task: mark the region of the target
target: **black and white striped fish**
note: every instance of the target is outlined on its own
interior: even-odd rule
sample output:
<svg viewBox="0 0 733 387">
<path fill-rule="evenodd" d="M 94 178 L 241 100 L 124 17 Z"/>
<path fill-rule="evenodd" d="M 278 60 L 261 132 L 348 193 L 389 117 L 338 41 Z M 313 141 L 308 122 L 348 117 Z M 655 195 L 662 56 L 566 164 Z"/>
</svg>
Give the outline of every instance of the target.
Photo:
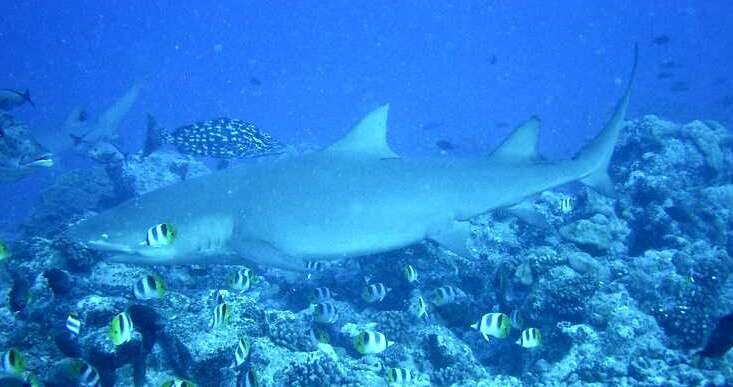
<svg viewBox="0 0 733 387">
<path fill-rule="evenodd" d="M 257 278 L 253 271 L 249 268 L 245 268 L 239 270 L 230 277 L 229 282 L 230 287 L 236 290 L 241 291 L 246 291 L 250 289 L 252 284 L 257 282 Z"/>
<path fill-rule="evenodd" d="M 312 305 L 314 318 L 315 321 L 322 324 L 331 324 L 335 323 L 338 319 L 339 315 L 337 310 L 334 304 L 329 302 L 324 302 Z"/>
<path fill-rule="evenodd" d="M 224 302 L 217 304 L 214 310 L 213 315 L 210 321 L 209 326 L 212 330 L 217 328 L 225 324 L 229 321 L 231 313 L 228 304 Z"/>
<path fill-rule="evenodd" d="M 570 197 L 566 196 L 561 198 L 558 205 L 559 209 L 562 214 L 568 214 L 572 212 L 574 208 L 574 200 Z"/>
<path fill-rule="evenodd" d="M 67 330 L 71 335 L 72 337 L 76 337 L 80 334 L 81 326 L 81 320 L 76 312 L 71 312 L 68 316 L 65 325 Z"/>
<path fill-rule="evenodd" d="M 79 384 L 81 386 L 87 386 L 91 387 L 94 386 L 98 386 L 100 380 L 99 371 L 90 364 L 82 360 L 78 360 Z"/>
<path fill-rule="evenodd" d="M 167 132 L 158 126 L 154 119 L 148 116 L 148 132 L 143 155 L 148 155 L 164 144 L 174 145 L 178 151 L 184 154 L 213 157 L 223 159 L 250 158 L 281 153 L 284 145 L 273 139 L 271 135 L 261 130 L 253 123 L 235 119 L 221 118 L 196 123 L 180 127 L 171 132 Z"/>
<path fill-rule="evenodd" d="M 114 317 L 110 324 L 109 331 L 109 335 L 114 344 L 117 346 L 121 345 L 132 340 L 134 331 L 134 325 L 127 311 L 123 311 Z"/>
<path fill-rule="evenodd" d="M 310 299 L 311 303 L 318 303 L 325 302 L 333 300 L 333 294 L 331 290 L 327 287 L 317 287 L 312 291 Z"/>
<path fill-rule="evenodd" d="M 239 339 L 237 347 L 235 350 L 235 358 L 231 368 L 235 368 L 239 367 L 247 361 L 250 355 L 251 346 L 248 340 L 244 335 Z"/>
<path fill-rule="evenodd" d="M 153 275 L 148 274 L 143 277 L 134 284 L 133 289 L 133 293 L 136 299 L 143 300 L 147 300 L 157 298 L 157 299 L 162 298 L 165 294 L 165 285 L 161 278 Z"/>
<path fill-rule="evenodd" d="M 172 244 L 175 239 L 175 232 L 173 227 L 169 224 L 157 224 L 157 225 L 150 227 L 147 231 L 146 237 L 145 241 L 141 243 L 153 247 L 159 247 L 166 246 Z"/>
<path fill-rule="evenodd" d="M 542 337 L 539 329 L 535 328 L 528 328 L 522 331 L 521 336 L 515 343 L 525 348 L 534 348 L 539 347 L 542 343 Z"/>
</svg>

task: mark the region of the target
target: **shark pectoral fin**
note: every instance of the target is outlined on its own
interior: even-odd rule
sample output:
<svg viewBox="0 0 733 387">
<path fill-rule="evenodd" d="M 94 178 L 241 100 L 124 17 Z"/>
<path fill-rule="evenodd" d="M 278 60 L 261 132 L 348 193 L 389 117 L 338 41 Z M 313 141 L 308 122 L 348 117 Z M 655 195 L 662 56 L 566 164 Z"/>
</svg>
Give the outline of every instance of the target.
<svg viewBox="0 0 733 387">
<path fill-rule="evenodd" d="M 536 210 L 531 202 L 526 200 L 506 209 L 508 213 L 517 217 L 527 223 L 535 226 L 545 228 L 549 227 L 549 224 L 544 216 L 536 211 Z"/>
<path fill-rule="evenodd" d="M 490 156 L 490 160 L 498 162 L 519 163 L 535 162 L 539 160 L 538 150 L 538 144 L 540 120 L 536 117 L 532 117 L 514 130 L 514 131 Z"/>
<path fill-rule="evenodd" d="M 290 256 L 286 254 L 269 243 L 265 241 L 257 240 L 240 240 L 235 247 L 237 251 L 241 251 L 245 258 L 255 263 L 267 266 L 273 266 L 278 268 L 300 272 L 306 272 L 306 267 L 305 262 L 301 259 Z"/>
<path fill-rule="evenodd" d="M 387 121 L 389 105 L 383 105 L 370 113 L 365 117 L 344 137 L 327 148 L 325 152 L 342 153 L 357 156 L 363 156 L 379 158 L 396 158 L 399 156 L 387 145 Z"/>
<path fill-rule="evenodd" d="M 429 233 L 428 238 L 436 242 L 457 255 L 469 258 L 474 257 L 467 245 L 467 242 L 471 235 L 471 226 L 469 222 L 463 221 L 453 221 L 444 227 L 437 229 L 433 232 Z"/>
</svg>

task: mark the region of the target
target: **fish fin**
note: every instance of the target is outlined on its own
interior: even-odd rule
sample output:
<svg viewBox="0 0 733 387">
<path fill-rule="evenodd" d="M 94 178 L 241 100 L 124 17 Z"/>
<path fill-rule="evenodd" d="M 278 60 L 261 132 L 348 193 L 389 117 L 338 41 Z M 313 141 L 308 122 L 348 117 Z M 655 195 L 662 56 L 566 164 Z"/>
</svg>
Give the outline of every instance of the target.
<svg viewBox="0 0 733 387">
<path fill-rule="evenodd" d="M 35 108 L 36 106 L 32 100 L 31 97 L 29 90 L 30 89 L 26 89 L 24 93 L 22 95 L 25 101 Z"/>
<path fill-rule="evenodd" d="M 389 106 L 388 104 L 380 107 L 365 116 L 351 131 L 338 141 L 326 148 L 327 152 L 348 154 L 380 158 L 397 158 L 398 156 L 389 146 L 386 139 L 387 129 L 387 121 Z"/>
<path fill-rule="evenodd" d="M 431 321 L 432 320 L 429 313 L 426 312 L 423 316 L 423 318 L 424 322 L 429 324 Z"/>
<path fill-rule="evenodd" d="M 488 334 L 482 332 L 482 334 L 483 338 L 487 341 L 485 342 L 490 342 L 490 338 Z"/>
<path fill-rule="evenodd" d="M 143 149 L 143 156 L 145 157 L 156 151 L 165 141 L 165 137 L 162 128 L 158 125 L 156 120 L 151 114 L 147 114 L 147 129 L 145 141 Z"/>
<path fill-rule="evenodd" d="M 96 126 L 101 133 L 108 136 L 114 136 L 117 132 L 120 123 L 130 110 L 132 106 L 137 99 L 142 86 L 141 84 L 135 84 L 121 97 L 117 100 L 99 116 L 98 121 Z"/>
<path fill-rule="evenodd" d="M 539 160 L 538 147 L 539 130 L 540 122 L 539 118 L 534 116 L 515 129 L 513 133 L 490 155 L 490 160 L 500 162 L 513 162 L 517 163 L 528 162 L 535 162 Z"/>
<path fill-rule="evenodd" d="M 436 242 L 445 248 L 457 255 L 469 258 L 473 257 L 473 255 L 466 244 L 471 234 L 471 227 L 469 222 L 461 221 L 452 221 L 449 225 L 437 229 L 433 232 L 428 234 L 428 238 Z"/>
<path fill-rule="evenodd" d="M 544 216 L 538 212 L 536 210 L 530 201 L 525 200 L 507 209 L 507 212 L 515 216 L 529 224 L 533 225 L 538 227 L 545 228 L 549 227 L 549 224 Z"/>
<path fill-rule="evenodd" d="M 475 324 L 471 324 L 470 327 L 473 329 L 478 329 L 478 323 L 473 323 Z"/>
<path fill-rule="evenodd" d="M 631 89 L 635 76 L 638 60 L 638 45 L 635 46 L 633 67 L 631 73 L 624 95 L 617 103 L 614 113 L 602 132 L 592 141 L 581 150 L 575 159 L 588 172 L 579 180 L 583 183 L 591 187 L 600 193 L 610 197 L 615 197 L 613 185 L 607 171 L 613 154 L 620 130 L 623 125 L 629 101 Z"/>
</svg>

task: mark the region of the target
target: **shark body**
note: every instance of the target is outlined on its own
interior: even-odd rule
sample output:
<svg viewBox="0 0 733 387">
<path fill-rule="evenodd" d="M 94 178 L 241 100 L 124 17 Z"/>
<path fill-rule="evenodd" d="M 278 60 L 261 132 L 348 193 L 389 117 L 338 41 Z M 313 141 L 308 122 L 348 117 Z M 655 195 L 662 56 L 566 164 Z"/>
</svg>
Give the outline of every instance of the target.
<svg viewBox="0 0 733 387">
<path fill-rule="evenodd" d="M 522 125 L 490 156 L 471 159 L 440 158 L 408 159 L 397 156 L 386 144 L 387 106 L 382 106 L 368 115 L 344 138 L 320 152 L 244 165 L 186 181 L 143 195 L 72 227 L 68 235 L 91 248 L 112 252 L 119 261 L 152 264 L 204 263 L 235 264 L 247 262 L 303 271 L 308 260 L 341 259 L 388 251 L 430 239 L 459 254 L 467 254 L 466 244 L 472 218 L 498 208 L 509 208 L 540 192 L 578 180 L 606 193 L 612 193 L 612 185 L 606 171 L 624 118 L 629 96 L 628 87 L 605 129 L 573 159 L 556 162 L 541 161 L 536 152 L 539 121 L 533 118 Z M 166 247 L 153 247 L 142 244 L 147 228 L 160 223 L 170 223 L 176 230 L 176 240 Z"/>
</svg>

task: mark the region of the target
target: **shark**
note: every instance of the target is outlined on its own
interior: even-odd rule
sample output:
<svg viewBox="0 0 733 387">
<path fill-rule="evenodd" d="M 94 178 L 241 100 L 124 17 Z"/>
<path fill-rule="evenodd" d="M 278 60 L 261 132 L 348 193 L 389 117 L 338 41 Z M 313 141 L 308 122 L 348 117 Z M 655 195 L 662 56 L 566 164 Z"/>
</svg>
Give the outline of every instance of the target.
<svg viewBox="0 0 733 387">
<path fill-rule="evenodd" d="M 115 141 L 119 135 L 118 130 L 122 121 L 127 115 L 138 98 L 142 85 L 134 84 L 121 96 L 109 106 L 96 118 L 92 119 L 82 107 L 78 106 L 72 109 L 63 124 L 61 130 L 51 132 L 43 139 L 55 153 L 60 153 L 70 148 L 83 154 L 92 154 L 94 147 L 101 143 L 109 143 Z"/>
<path fill-rule="evenodd" d="M 72 226 L 67 232 L 67 237 L 92 249 L 105 252 L 115 261 L 142 264 L 254 264 L 306 272 L 306 263 L 315 260 L 337 260 L 383 253 L 430 239 L 458 255 L 471 256 L 467 244 L 473 218 L 497 209 L 522 208 L 522 203 L 543 191 L 578 181 L 608 195 L 613 195 L 613 185 L 607 171 L 626 113 L 632 83 L 631 79 L 604 129 L 570 160 L 546 161 L 538 155 L 539 118 L 534 117 L 521 124 L 495 151 L 483 157 L 463 158 L 401 158 L 387 144 L 388 105 L 380 106 L 365 116 L 341 139 L 320 151 L 246 164 L 185 181 L 139 196 Z M 169 224 L 175 231 L 172 243 L 160 246 L 144 243 L 147 231 L 159 224 Z"/>
</svg>

